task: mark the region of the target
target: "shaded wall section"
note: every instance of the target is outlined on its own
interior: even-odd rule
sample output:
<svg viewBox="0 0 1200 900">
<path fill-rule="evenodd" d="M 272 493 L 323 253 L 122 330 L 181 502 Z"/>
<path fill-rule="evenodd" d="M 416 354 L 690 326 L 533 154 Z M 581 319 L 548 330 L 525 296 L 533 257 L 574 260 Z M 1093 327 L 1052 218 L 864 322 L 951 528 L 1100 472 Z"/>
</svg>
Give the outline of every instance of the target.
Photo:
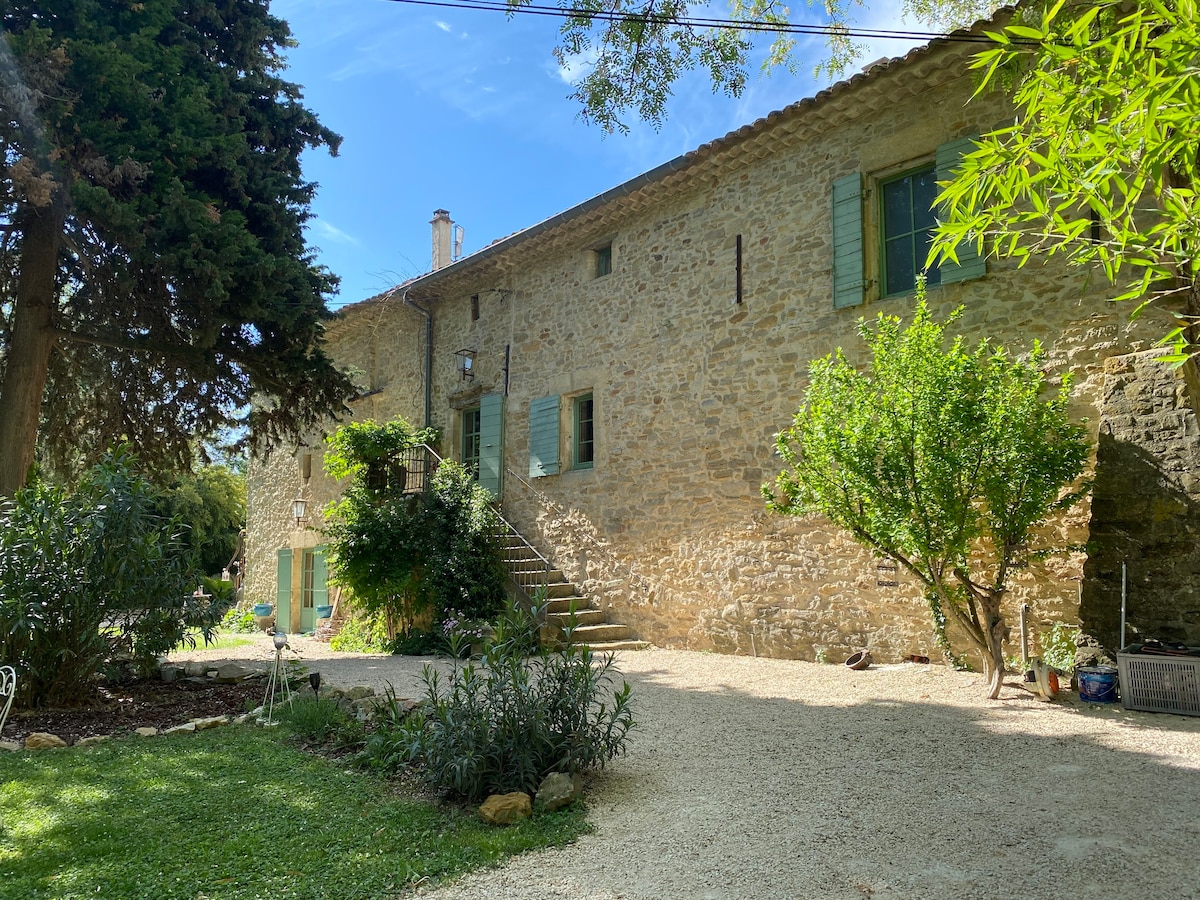
<svg viewBox="0 0 1200 900">
<path fill-rule="evenodd" d="M 1126 566 L 1127 641 L 1154 638 L 1200 645 L 1200 427 L 1188 401 L 1183 376 L 1160 361 L 1158 351 L 1117 356 L 1106 361 L 1090 532 L 1080 611 L 1082 629 L 1112 649 L 1119 645 L 1122 561 Z"/>
</svg>

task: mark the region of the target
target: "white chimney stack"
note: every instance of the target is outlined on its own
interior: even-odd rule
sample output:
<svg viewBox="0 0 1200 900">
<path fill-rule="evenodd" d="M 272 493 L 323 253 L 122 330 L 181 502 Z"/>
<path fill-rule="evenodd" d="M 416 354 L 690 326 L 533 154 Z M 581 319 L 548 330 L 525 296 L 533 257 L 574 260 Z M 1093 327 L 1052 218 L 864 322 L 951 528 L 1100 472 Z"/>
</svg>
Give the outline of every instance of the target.
<svg viewBox="0 0 1200 900">
<path fill-rule="evenodd" d="M 452 263 L 452 239 L 453 223 L 447 210 L 437 208 L 431 221 L 432 229 L 432 271 L 436 271 Z"/>
</svg>

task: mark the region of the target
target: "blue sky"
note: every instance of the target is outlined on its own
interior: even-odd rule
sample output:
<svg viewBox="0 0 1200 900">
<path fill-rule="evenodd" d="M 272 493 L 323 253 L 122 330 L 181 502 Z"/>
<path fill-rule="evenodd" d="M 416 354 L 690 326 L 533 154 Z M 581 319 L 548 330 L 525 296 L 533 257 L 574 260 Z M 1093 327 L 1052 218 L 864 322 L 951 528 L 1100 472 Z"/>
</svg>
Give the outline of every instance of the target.
<svg viewBox="0 0 1200 900">
<path fill-rule="evenodd" d="M 304 159 L 304 176 L 320 185 L 307 235 L 321 262 L 343 279 L 333 307 L 356 302 L 430 268 L 430 219 L 435 208 L 445 208 L 465 231 L 464 250 L 468 254 L 501 237 L 534 224 L 653 167 L 821 89 L 810 73 L 825 52 L 821 38 L 801 38 L 796 50 L 797 74 L 778 70 L 768 77 L 754 77 L 740 99 L 714 95 L 702 74 L 686 78 L 677 87 L 662 130 L 632 121 L 629 135 L 608 135 L 580 121 L 569 80 L 553 56 L 558 24 L 556 19 L 409 5 L 381 0 L 274 0 L 272 12 L 288 21 L 299 46 L 289 51 L 286 78 L 303 86 L 306 105 L 344 139 L 338 158 L 312 151 Z M 897 0 L 886 0 L 858 18 L 860 26 L 873 28 L 901 26 Z M 865 59 L 904 53 L 908 45 L 892 41 L 873 45 Z M 800 5 L 796 21 L 819 21 L 815 12 Z"/>
</svg>

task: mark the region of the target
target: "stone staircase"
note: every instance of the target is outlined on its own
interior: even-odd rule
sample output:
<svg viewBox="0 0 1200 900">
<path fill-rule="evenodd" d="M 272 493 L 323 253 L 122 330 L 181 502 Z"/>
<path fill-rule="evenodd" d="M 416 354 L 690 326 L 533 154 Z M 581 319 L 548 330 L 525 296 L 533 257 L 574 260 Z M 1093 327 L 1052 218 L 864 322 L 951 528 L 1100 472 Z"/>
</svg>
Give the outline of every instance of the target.
<svg viewBox="0 0 1200 900">
<path fill-rule="evenodd" d="M 648 642 L 636 640 L 627 625 L 610 623 L 606 612 L 592 608 L 589 600 L 579 594 L 577 587 L 567 579 L 562 571 L 555 568 L 506 522 L 507 532 L 501 536 L 502 555 L 511 580 L 532 600 L 537 600 L 544 590 L 546 621 L 543 626 L 543 637 L 552 640 L 563 640 L 574 645 L 585 646 L 595 651 L 638 650 L 650 647 Z"/>
</svg>

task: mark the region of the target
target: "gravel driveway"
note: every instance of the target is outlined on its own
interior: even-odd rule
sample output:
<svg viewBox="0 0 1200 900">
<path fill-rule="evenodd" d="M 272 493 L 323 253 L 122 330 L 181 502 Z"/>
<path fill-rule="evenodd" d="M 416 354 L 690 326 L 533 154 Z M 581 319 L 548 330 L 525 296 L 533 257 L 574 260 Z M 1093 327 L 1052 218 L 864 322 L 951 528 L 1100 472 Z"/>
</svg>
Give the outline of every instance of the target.
<svg viewBox="0 0 1200 900">
<path fill-rule="evenodd" d="M 629 750 L 590 785 L 588 803 L 596 831 L 568 848 L 532 853 L 425 894 L 432 900 L 546 898 L 613 900 L 784 898 L 1048 898 L 1184 898 L 1200 896 L 1200 718 L 1148 714 L 1076 701 L 1042 704 L 1012 684 L 998 701 L 985 701 L 983 678 L 928 665 L 896 664 L 854 673 L 841 666 L 672 651 L 622 653 L 619 666 L 633 686 L 638 726 Z M 327 646 L 300 641 L 298 654 L 331 685 L 393 684 L 400 695 L 415 696 L 422 659 L 371 656 L 327 658 Z M 265 643 L 251 653 L 186 654 L 182 657 L 266 656 Z"/>
</svg>

